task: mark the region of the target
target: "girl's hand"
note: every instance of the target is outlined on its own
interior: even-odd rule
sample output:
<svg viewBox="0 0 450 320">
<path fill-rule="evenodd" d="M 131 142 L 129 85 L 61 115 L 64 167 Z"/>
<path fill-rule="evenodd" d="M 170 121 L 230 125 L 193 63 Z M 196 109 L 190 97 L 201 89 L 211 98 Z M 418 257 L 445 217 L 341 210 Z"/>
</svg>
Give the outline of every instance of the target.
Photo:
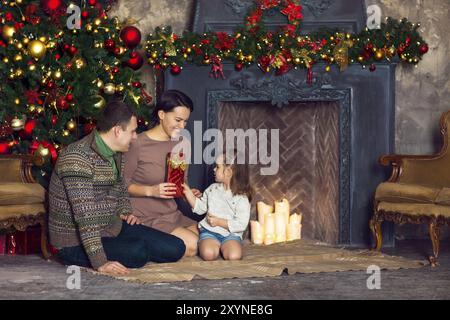
<svg viewBox="0 0 450 320">
<path fill-rule="evenodd" d="M 228 221 L 225 219 L 219 218 L 213 215 L 209 212 L 208 213 L 206 217 L 208 223 L 213 227 L 219 226 L 224 228 L 227 229 L 228 229 Z"/>
<path fill-rule="evenodd" d="M 168 199 L 173 199 L 177 189 L 175 184 L 173 183 L 161 183 L 161 184 L 153 186 L 151 186 L 150 195 L 151 196 L 159 198 Z"/>
<path fill-rule="evenodd" d="M 194 190 L 197 190 L 195 189 L 191 189 L 187 184 L 183 183 L 182 185 L 183 189 L 183 194 L 187 197 L 195 196 Z"/>
</svg>

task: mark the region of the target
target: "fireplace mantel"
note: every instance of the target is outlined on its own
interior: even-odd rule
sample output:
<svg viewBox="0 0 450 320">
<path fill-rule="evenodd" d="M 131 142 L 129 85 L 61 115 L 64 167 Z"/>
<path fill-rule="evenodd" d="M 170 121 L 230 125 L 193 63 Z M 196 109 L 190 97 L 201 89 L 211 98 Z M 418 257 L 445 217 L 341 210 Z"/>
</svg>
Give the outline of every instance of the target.
<svg viewBox="0 0 450 320">
<path fill-rule="evenodd" d="M 313 67 L 314 80 L 312 85 L 305 84 L 306 70 L 293 70 L 282 76 L 262 73 L 258 67 L 253 66 L 240 72 L 234 71 L 234 65 L 225 63 L 223 68 L 225 79 L 214 79 L 209 76 L 210 68 L 187 65 L 179 76 L 173 76 L 167 71 L 164 78 L 164 89 L 178 89 L 189 95 L 194 100 L 194 109 L 187 127 L 195 140 L 200 132 L 194 132 L 193 121 L 202 121 L 204 131 L 217 126 L 217 109 L 221 101 L 260 101 L 273 103 L 273 108 L 282 108 L 290 101 L 335 101 L 339 103 L 340 153 L 340 199 L 339 203 L 340 217 L 340 229 L 339 238 L 341 244 L 356 246 L 367 246 L 370 242 L 369 220 L 372 215 L 373 198 L 376 187 L 379 183 L 386 180 L 388 173 L 377 164 L 378 156 L 394 152 L 395 99 L 395 64 L 378 63 L 376 72 L 370 72 L 359 65 L 351 64 L 344 73 L 333 67 L 330 73 L 325 72 L 325 65 L 317 64 Z M 349 31 L 358 32 L 365 20 L 364 1 L 334 1 L 330 7 L 326 9 L 326 1 L 310 0 L 310 5 L 323 3 L 323 8 L 314 14 L 305 8 L 305 25 L 316 26 L 330 22 L 331 26 L 340 26 L 347 25 Z M 237 15 L 228 4 L 234 1 L 201 0 L 197 2 L 194 31 L 200 32 L 212 28 L 222 31 L 232 31 L 227 28 L 240 23 L 245 15 L 245 10 Z M 194 164 L 189 169 L 189 182 L 193 186 L 203 189 L 211 182 L 206 165 Z M 388 227 L 384 229 L 384 244 L 393 245 L 393 227 Z M 236 10 L 245 2 L 235 0 Z M 220 30 L 225 24 L 229 27 Z"/>
</svg>

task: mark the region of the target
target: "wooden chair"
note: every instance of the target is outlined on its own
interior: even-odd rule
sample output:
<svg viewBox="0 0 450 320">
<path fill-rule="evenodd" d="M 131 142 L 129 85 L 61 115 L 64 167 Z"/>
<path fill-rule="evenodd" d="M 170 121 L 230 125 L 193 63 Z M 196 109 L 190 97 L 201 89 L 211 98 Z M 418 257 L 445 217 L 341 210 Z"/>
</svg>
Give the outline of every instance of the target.
<svg viewBox="0 0 450 320">
<path fill-rule="evenodd" d="M 45 201 L 46 191 L 40 184 L 36 183 L 31 171 L 32 166 L 31 157 L 23 155 L 0 155 L 0 229 L 6 229 L 9 231 L 25 231 L 27 227 L 39 224 L 41 227 L 41 251 L 46 260 L 50 256 L 47 249 L 47 225 L 45 205 Z"/>
<path fill-rule="evenodd" d="M 450 153 L 449 146 L 450 110 L 440 117 L 440 126 L 443 139 L 443 146 L 440 152 L 434 155 L 383 155 L 379 161 L 382 166 L 392 166 L 392 173 L 388 181 L 380 184 L 376 189 L 373 217 L 369 223 L 376 243 L 375 249 L 380 251 L 382 246 L 381 225 L 382 221 L 391 221 L 397 224 L 411 223 L 416 224 L 428 224 L 432 244 L 433 252 L 429 259 L 432 266 L 436 266 L 439 252 L 439 242 L 440 227 L 450 224 Z"/>
</svg>

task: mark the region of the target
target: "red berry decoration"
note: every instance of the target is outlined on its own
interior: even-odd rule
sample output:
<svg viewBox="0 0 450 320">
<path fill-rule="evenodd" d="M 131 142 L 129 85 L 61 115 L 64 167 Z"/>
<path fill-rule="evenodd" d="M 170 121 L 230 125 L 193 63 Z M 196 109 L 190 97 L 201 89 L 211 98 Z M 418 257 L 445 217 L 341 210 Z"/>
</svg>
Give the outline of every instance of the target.
<svg viewBox="0 0 450 320">
<path fill-rule="evenodd" d="M 52 125 L 55 126 L 57 124 L 58 118 L 56 115 L 52 115 L 51 122 Z"/>
<path fill-rule="evenodd" d="M 424 44 L 419 47 L 419 52 L 422 54 L 426 54 L 428 52 L 429 48 L 427 44 Z"/>
<path fill-rule="evenodd" d="M 47 87 L 48 89 L 52 89 L 55 88 L 55 83 L 52 81 L 51 81 L 47 83 Z"/>
<path fill-rule="evenodd" d="M 138 81 L 134 82 L 133 81 L 132 86 L 135 88 L 141 88 L 142 87 L 142 83 Z"/>
<path fill-rule="evenodd" d="M 120 71 L 119 67 L 116 66 L 111 69 L 112 74 L 116 74 Z"/>
<path fill-rule="evenodd" d="M 73 95 L 69 93 L 69 94 L 66 95 L 65 99 L 69 102 L 73 101 Z"/>
<path fill-rule="evenodd" d="M 59 53 L 55 55 L 55 59 L 58 60 L 62 59 L 61 58 L 61 56 Z"/>
<path fill-rule="evenodd" d="M 235 70 L 237 71 L 241 71 L 243 68 L 243 64 L 241 63 L 236 63 L 235 66 Z"/>
<path fill-rule="evenodd" d="M 109 51 L 113 51 L 114 50 L 116 45 L 114 40 L 112 39 L 107 39 L 106 41 L 105 39 L 104 45 L 105 49 Z"/>
<path fill-rule="evenodd" d="M 139 45 L 141 41 L 141 33 L 138 28 L 137 28 L 133 26 L 128 26 L 124 28 L 123 28 L 120 34 L 120 37 L 124 43 L 128 48 L 133 48 Z"/>
<path fill-rule="evenodd" d="M 181 67 L 177 65 L 172 65 L 170 72 L 174 75 L 177 75 L 181 73 Z"/>
<path fill-rule="evenodd" d="M 144 61 L 140 54 L 134 52 L 130 54 L 130 59 L 126 61 L 125 65 L 131 68 L 131 69 L 136 70 L 140 69 L 142 66 Z"/>
</svg>

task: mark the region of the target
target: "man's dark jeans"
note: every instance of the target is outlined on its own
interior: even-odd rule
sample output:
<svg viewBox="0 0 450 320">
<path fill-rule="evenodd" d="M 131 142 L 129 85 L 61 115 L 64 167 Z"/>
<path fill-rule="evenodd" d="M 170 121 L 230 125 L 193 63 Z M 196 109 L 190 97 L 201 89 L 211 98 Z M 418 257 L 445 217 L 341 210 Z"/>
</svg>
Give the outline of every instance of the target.
<svg viewBox="0 0 450 320">
<path fill-rule="evenodd" d="M 121 233 L 116 237 L 104 237 L 101 239 L 108 261 L 116 261 L 129 268 L 139 268 L 151 261 L 161 263 L 174 262 L 179 260 L 185 254 L 185 243 L 179 238 L 152 228 L 141 225 L 130 225 L 123 221 Z M 58 257 L 65 265 L 76 265 L 84 267 L 91 267 L 91 264 L 83 246 L 76 246 L 64 248 L 58 252 Z"/>
</svg>

